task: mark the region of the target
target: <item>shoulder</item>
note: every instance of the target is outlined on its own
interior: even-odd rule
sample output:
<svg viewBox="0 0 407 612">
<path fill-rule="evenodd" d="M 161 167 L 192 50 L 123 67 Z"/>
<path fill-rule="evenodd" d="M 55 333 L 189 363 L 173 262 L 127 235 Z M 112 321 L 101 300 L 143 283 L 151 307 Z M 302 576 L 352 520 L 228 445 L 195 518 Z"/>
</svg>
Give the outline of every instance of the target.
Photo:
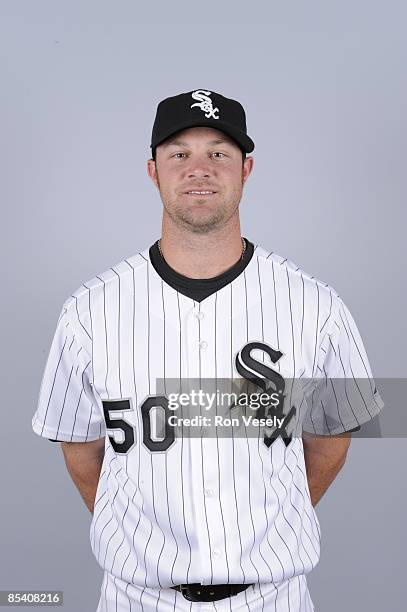
<svg viewBox="0 0 407 612">
<path fill-rule="evenodd" d="M 91 341 L 93 323 L 92 316 L 102 307 L 108 307 L 112 301 L 118 303 L 120 292 L 128 288 L 133 291 L 136 274 L 148 265 L 148 248 L 147 248 L 120 260 L 89 278 L 76 287 L 66 299 L 62 306 L 60 317 L 65 316 L 86 344 L 86 337 Z"/>
<path fill-rule="evenodd" d="M 261 268 L 263 275 L 269 275 L 272 280 L 276 290 L 297 291 L 296 296 L 304 300 L 308 299 L 308 303 L 311 299 L 316 308 L 320 308 L 322 312 L 328 310 L 330 315 L 336 313 L 340 307 L 342 299 L 334 287 L 328 282 L 316 276 L 310 271 L 305 270 L 302 266 L 285 256 L 265 248 L 260 245 L 255 245 L 254 256 L 258 258 L 259 266 Z"/>
</svg>

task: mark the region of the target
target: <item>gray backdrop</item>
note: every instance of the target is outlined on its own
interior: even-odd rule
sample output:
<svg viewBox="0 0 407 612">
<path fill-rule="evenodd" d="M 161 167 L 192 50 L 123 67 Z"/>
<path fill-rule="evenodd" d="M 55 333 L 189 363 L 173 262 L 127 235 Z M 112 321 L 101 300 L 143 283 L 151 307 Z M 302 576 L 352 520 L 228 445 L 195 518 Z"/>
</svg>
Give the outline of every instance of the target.
<svg viewBox="0 0 407 612">
<path fill-rule="evenodd" d="M 66 472 L 60 447 L 36 436 L 30 428 L 42 374 L 61 304 L 83 281 L 152 243 L 160 234 L 161 202 L 146 170 L 152 124 L 157 103 L 164 97 L 197 88 L 209 88 L 240 100 L 246 108 L 249 134 L 256 141 L 254 170 L 244 191 L 241 209 L 243 235 L 300 264 L 305 270 L 333 285 L 350 309 L 361 331 L 375 377 L 406 377 L 405 205 L 407 136 L 406 132 L 405 27 L 407 13 L 404 2 L 347 1 L 294 3 L 214 2 L 141 3 L 126 1 L 1 0 L 0 4 L 1 130 L 1 175 L 2 337 L 1 518 L 0 589 L 64 589 L 66 612 L 95 611 L 103 575 L 91 552 L 88 537 L 90 515 Z M 400 439 L 353 439 L 346 465 L 317 508 L 323 531 L 321 561 L 308 580 L 317 612 L 401 610 L 405 584 L 406 440 Z"/>
</svg>

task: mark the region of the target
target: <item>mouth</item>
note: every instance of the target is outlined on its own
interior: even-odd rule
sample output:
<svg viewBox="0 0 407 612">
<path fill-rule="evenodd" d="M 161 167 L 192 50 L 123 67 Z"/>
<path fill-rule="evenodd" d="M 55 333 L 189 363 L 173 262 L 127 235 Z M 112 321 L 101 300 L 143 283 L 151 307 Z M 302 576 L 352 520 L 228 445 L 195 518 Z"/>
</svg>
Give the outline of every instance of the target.
<svg viewBox="0 0 407 612">
<path fill-rule="evenodd" d="M 199 191 L 197 190 L 193 190 L 185 192 L 184 191 L 184 195 L 201 198 L 204 197 L 209 197 L 216 194 L 217 193 L 216 191 L 206 190 Z"/>
</svg>

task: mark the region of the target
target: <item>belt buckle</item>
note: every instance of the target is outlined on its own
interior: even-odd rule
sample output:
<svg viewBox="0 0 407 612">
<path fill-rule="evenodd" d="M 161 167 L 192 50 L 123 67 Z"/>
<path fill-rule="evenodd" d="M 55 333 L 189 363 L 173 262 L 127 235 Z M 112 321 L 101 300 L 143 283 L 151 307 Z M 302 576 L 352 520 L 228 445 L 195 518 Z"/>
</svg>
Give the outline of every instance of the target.
<svg viewBox="0 0 407 612">
<path fill-rule="evenodd" d="M 231 593 L 231 589 L 229 585 L 204 585 L 197 583 L 180 585 L 180 590 L 182 594 L 188 601 L 199 602 L 218 601 L 216 600 L 227 598 Z"/>
<path fill-rule="evenodd" d="M 186 584 L 181 584 L 171 587 L 181 592 L 184 598 L 193 602 L 202 602 L 217 601 L 237 594 L 251 586 L 250 584 L 210 584 L 204 585 L 200 583 L 190 583 Z"/>
<path fill-rule="evenodd" d="M 213 585 L 204 585 L 197 583 L 193 584 L 181 584 L 180 589 L 183 596 L 189 601 L 195 602 L 210 601 L 216 600 L 215 597 L 216 589 L 213 588 Z"/>
</svg>

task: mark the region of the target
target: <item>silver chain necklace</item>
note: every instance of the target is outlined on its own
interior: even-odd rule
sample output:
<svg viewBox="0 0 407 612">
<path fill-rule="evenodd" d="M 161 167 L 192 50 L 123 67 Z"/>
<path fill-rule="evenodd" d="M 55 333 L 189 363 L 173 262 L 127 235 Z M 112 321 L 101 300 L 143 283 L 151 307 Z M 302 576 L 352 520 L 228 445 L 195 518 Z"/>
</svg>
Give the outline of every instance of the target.
<svg viewBox="0 0 407 612">
<path fill-rule="evenodd" d="M 246 241 L 243 237 L 241 238 L 242 242 L 242 251 L 240 259 L 243 259 L 246 249 Z M 159 238 L 157 242 L 158 246 L 158 249 L 161 256 L 164 260 L 164 257 L 161 248 L 161 242 Z"/>
</svg>

